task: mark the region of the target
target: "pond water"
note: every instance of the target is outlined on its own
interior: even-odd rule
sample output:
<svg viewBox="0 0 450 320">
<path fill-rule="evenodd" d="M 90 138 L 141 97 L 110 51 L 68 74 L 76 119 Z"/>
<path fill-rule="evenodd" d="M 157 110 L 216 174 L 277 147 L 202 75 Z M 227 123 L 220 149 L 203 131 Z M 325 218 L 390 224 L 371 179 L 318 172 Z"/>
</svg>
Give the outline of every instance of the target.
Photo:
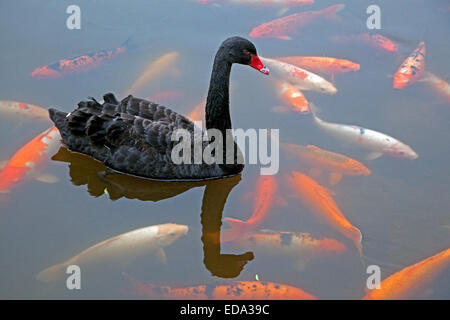
<svg viewBox="0 0 450 320">
<path fill-rule="evenodd" d="M 320 219 L 297 195 L 285 178 L 292 170 L 308 173 L 297 158 L 287 157 L 281 150 L 276 195 L 267 216 L 258 229 L 309 233 L 314 238 L 333 238 L 344 244 L 348 250 L 341 254 L 311 258 L 282 254 L 275 249 L 255 250 L 242 244 L 216 243 L 220 231 L 230 227 L 221 219 L 228 217 L 248 220 L 254 209 L 260 165 L 248 164 L 240 176 L 215 181 L 188 183 L 155 182 L 116 174 L 104 181 L 99 174 L 105 170 L 102 164 L 82 155 L 70 153 L 63 147 L 45 163 L 44 172 L 59 178 L 56 183 L 43 183 L 28 177 L 10 192 L 0 195 L 0 298 L 7 299 L 137 298 L 130 291 L 130 282 L 125 273 L 143 282 L 174 287 L 220 283 L 232 280 L 269 281 L 298 287 L 322 299 L 360 299 L 365 293 L 368 265 L 379 265 L 382 279 L 406 267 L 450 247 L 450 147 L 450 104 L 419 81 L 403 90 L 392 89 L 392 76 L 405 58 L 424 40 L 427 48 L 425 69 L 449 81 L 450 14 L 448 1 L 421 1 L 417 0 L 377 1 L 381 9 L 381 30 L 368 30 L 366 9 L 373 1 L 340 1 L 346 5 L 339 13 L 340 21 L 320 20 L 304 27 L 289 40 L 270 38 L 249 38 L 263 57 L 298 56 L 327 56 L 350 60 L 360 64 L 358 71 L 335 75 L 333 82 L 338 91 L 334 96 L 305 90 L 306 98 L 320 108 L 320 117 L 326 121 L 358 125 L 388 134 L 408 144 L 420 155 L 415 161 L 385 156 L 369 161 L 361 150 L 336 141 L 314 123 L 312 115 L 273 111 L 281 103 L 273 80 L 243 65 L 233 66 L 230 87 L 230 110 L 234 128 L 275 128 L 280 130 L 280 141 L 304 145 L 313 145 L 357 159 L 371 170 L 370 176 L 346 176 L 333 187 L 321 178 L 318 182 L 333 190 L 333 197 L 345 217 L 362 232 L 362 261 L 352 242 Z M 155 1 L 76 1 L 81 10 L 81 30 L 69 30 L 66 26 L 68 1 L 43 1 L 4 1 L 0 3 L 0 16 L 2 48 L 0 55 L 0 100 L 24 101 L 47 108 L 54 107 L 67 112 L 72 111 L 78 102 L 90 96 L 100 99 L 105 92 L 114 92 L 120 100 L 149 64 L 168 52 L 177 52 L 178 56 L 171 66 L 155 74 L 132 94 L 143 98 L 167 91 L 178 92 L 162 103 L 183 114 L 187 114 L 206 97 L 214 54 L 223 40 L 232 35 L 247 37 L 255 25 L 301 11 L 320 10 L 336 3 L 326 0 L 280 12 L 280 7 L 245 5 L 239 2 Z M 135 229 L 166 223 L 188 225 L 188 233 L 165 248 L 167 263 L 162 263 L 152 254 L 143 255 L 126 264 L 101 265 L 82 275 L 81 290 L 67 290 L 65 277 L 50 284 L 37 280 L 36 275 L 45 268 L 63 262 L 96 243 Z M 29 76 L 35 68 L 60 60 L 119 46 L 129 37 L 130 48 L 88 72 L 51 79 L 37 79 Z M 52 125 L 50 120 L 36 121 L 2 114 L 0 121 L 0 160 L 7 160 L 32 138 Z M 383 52 L 356 40 L 334 41 L 333 36 L 344 37 L 365 32 L 378 33 L 391 39 L 399 46 L 396 52 Z M 447 267 L 423 294 L 412 298 L 450 299 L 450 271 Z"/>
</svg>

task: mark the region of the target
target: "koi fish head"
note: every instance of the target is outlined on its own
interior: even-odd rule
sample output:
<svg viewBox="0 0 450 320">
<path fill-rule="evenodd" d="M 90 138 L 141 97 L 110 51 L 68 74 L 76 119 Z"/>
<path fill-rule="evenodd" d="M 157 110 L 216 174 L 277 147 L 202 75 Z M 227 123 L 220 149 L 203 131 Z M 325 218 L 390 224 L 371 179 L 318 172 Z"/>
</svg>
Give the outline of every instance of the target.
<svg viewBox="0 0 450 320">
<path fill-rule="evenodd" d="M 168 246 L 181 237 L 187 234 L 189 228 L 185 225 L 182 225 L 169 223 L 167 224 L 159 225 L 158 228 L 157 236 L 158 244 L 163 247 Z"/>
<path fill-rule="evenodd" d="M 398 158 L 405 158 L 413 160 L 418 158 L 418 154 L 410 147 L 407 145 L 403 143 L 397 143 L 383 149 L 383 153 L 387 155 Z"/>
<path fill-rule="evenodd" d="M 257 54 L 254 44 L 246 39 L 239 37 L 232 37 L 225 40 L 222 44 L 221 48 L 225 53 L 225 58 L 231 63 L 237 63 L 241 64 L 248 65 L 256 69 L 262 73 L 267 75 L 269 74 L 269 70 L 261 61 Z"/>
<path fill-rule="evenodd" d="M 349 159 L 348 164 L 348 168 L 350 169 L 350 173 L 351 175 L 366 176 L 370 175 L 371 173 L 370 169 L 369 169 L 360 162 L 353 159 Z"/>
<path fill-rule="evenodd" d="M 323 81 L 319 81 L 321 82 L 317 83 L 317 87 L 321 93 L 330 94 L 332 95 L 336 93 L 337 91 L 337 90 L 334 86 L 334 85 L 329 82 L 325 80 Z"/>
<path fill-rule="evenodd" d="M 341 72 L 345 72 L 356 71 L 360 69 L 360 65 L 357 63 L 352 62 L 347 60 L 343 60 L 339 63 L 338 68 Z"/>
</svg>

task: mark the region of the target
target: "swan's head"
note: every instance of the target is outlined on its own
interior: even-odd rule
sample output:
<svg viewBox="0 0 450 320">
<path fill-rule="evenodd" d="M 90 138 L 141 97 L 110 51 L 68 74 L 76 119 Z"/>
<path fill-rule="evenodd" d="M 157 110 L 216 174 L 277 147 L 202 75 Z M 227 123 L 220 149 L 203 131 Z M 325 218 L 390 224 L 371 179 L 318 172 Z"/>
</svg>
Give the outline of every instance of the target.
<svg viewBox="0 0 450 320">
<path fill-rule="evenodd" d="M 232 37 L 227 39 L 222 43 L 221 48 L 224 52 L 226 60 L 231 63 L 237 63 L 241 64 L 248 65 L 256 69 L 262 73 L 268 75 L 270 70 L 262 63 L 257 54 L 257 51 L 253 43 L 246 39 L 241 37 Z"/>
</svg>

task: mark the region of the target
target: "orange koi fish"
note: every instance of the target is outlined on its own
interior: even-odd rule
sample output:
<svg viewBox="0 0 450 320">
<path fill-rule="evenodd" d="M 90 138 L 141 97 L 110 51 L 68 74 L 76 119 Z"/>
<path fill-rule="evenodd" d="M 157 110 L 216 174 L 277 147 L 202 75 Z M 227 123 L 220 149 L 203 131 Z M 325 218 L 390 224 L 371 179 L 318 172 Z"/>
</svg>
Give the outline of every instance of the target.
<svg viewBox="0 0 450 320">
<path fill-rule="evenodd" d="M 293 156 L 312 169 L 312 175 L 317 177 L 324 171 L 329 171 L 329 183 L 333 185 L 337 184 L 341 179 L 343 175 L 351 175 L 368 176 L 372 172 L 360 162 L 356 160 L 343 155 L 319 148 L 319 147 L 311 145 L 304 146 L 288 143 L 282 143 L 280 147 L 291 156 Z"/>
<path fill-rule="evenodd" d="M 426 49 L 425 44 L 422 40 L 419 45 L 403 62 L 399 68 L 394 75 L 393 84 L 394 89 L 402 89 L 410 85 L 418 80 L 422 75 L 425 69 L 425 57 Z"/>
<path fill-rule="evenodd" d="M 14 154 L 14 155 L 9 161 L 0 173 L 0 193 L 5 193 L 9 191 L 14 187 L 28 175 L 34 175 L 37 180 L 44 182 L 56 182 L 54 177 L 47 175 L 37 175 L 37 172 L 55 151 L 59 144 L 60 136 L 58 129 L 53 127 L 48 129 L 34 138 Z"/>
<path fill-rule="evenodd" d="M 213 300 L 305 300 L 317 300 L 315 296 L 299 288 L 288 285 L 270 282 L 250 281 L 236 281 L 222 284 L 202 285 L 174 288 L 167 286 L 157 286 L 153 284 L 147 284 L 133 278 L 129 277 L 132 282 L 133 286 L 132 294 L 137 296 L 158 299 L 166 299 Z"/>
<path fill-rule="evenodd" d="M 347 249 L 345 245 L 335 239 L 327 238 L 322 238 L 318 239 L 314 238 L 308 233 L 307 233 L 265 230 L 254 233 L 252 233 L 249 237 L 240 239 L 235 242 L 247 250 L 251 250 L 263 254 L 279 255 L 286 257 L 293 258 L 296 262 L 297 269 L 303 269 L 307 263 L 315 259 L 344 253 Z"/>
<path fill-rule="evenodd" d="M 435 255 L 418 262 L 415 264 L 407 267 L 391 275 L 380 283 L 380 289 L 373 289 L 362 298 L 365 300 L 383 300 L 406 299 L 416 298 L 422 294 L 428 289 L 433 282 L 443 271 L 449 267 L 450 263 L 450 248 Z"/>
<path fill-rule="evenodd" d="M 48 110 L 42 107 L 35 105 L 27 103 L 14 101 L 0 101 L 0 113 L 3 113 L 7 115 L 17 115 L 21 117 L 24 116 L 32 119 L 47 120 L 49 119 Z"/>
<path fill-rule="evenodd" d="M 253 212 L 250 218 L 246 221 L 233 218 L 225 218 L 225 220 L 232 228 L 225 230 L 222 234 L 222 241 L 225 242 L 244 236 L 249 232 L 257 228 L 265 219 L 268 213 L 272 207 L 275 199 L 277 187 L 277 182 L 274 175 L 259 176 L 256 188 L 256 197 Z"/>
<path fill-rule="evenodd" d="M 378 34 L 362 33 L 361 34 L 346 36 L 335 36 L 331 39 L 335 42 L 345 42 L 356 41 L 361 42 L 378 50 L 386 52 L 396 52 L 398 49 L 397 45 L 391 40 L 384 36 Z"/>
<path fill-rule="evenodd" d="M 291 40 L 290 34 L 293 34 L 307 25 L 321 18 L 326 18 L 330 20 L 340 20 L 336 13 L 344 8 L 344 4 L 337 4 L 321 10 L 315 11 L 308 11 L 294 14 L 264 23 L 252 29 L 249 36 L 253 38 L 276 38 L 284 40 Z"/>
<path fill-rule="evenodd" d="M 356 71 L 360 69 L 360 65 L 349 60 L 341 59 L 330 57 L 308 56 L 292 56 L 290 57 L 284 57 L 276 58 L 276 60 L 282 61 L 310 71 L 316 73 L 329 75 L 333 78 L 335 74 L 348 72 L 352 71 Z"/>
<path fill-rule="evenodd" d="M 166 103 L 171 102 L 180 98 L 182 94 L 178 91 L 169 90 L 171 91 L 165 91 L 159 92 L 145 98 L 147 100 L 158 103 Z"/>
<path fill-rule="evenodd" d="M 301 114 L 308 114 L 310 111 L 309 103 L 301 91 L 291 84 L 285 81 L 278 81 L 278 92 L 280 97 L 284 104 L 288 106 L 288 109 Z M 281 112 L 283 108 L 279 107 L 276 109 Z"/>
<path fill-rule="evenodd" d="M 291 176 L 287 176 L 287 180 L 296 193 L 311 210 L 320 218 L 325 221 L 339 232 L 351 240 L 352 240 L 361 255 L 362 253 L 362 244 L 361 246 L 362 235 L 359 229 L 352 225 L 340 210 L 327 189 L 318 184 L 316 181 L 304 174 L 299 172 L 293 171 Z"/>
<path fill-rule="evenodd" d="M 32 77 L 37 79 L 54 78 L 60 78 L 67 75 L 86 72 L 101 65 L 104 62 L 113 58 L 127 50 L 129 46 L 129 38 L 119 47 L 112 49 L 107 49 L 82 55 L 68 59 L 63 59 L 53 63 L 36 68 L 31 74 Z"/>
<path fill-rule="evenodd" d="M 444 80 L 437 76 L 429 72 L 427 72 L 424 77 L 422 81 L 428 84 L 429 87 L 444 100 L 450 103 L 450 84 Z"/>
</svg>

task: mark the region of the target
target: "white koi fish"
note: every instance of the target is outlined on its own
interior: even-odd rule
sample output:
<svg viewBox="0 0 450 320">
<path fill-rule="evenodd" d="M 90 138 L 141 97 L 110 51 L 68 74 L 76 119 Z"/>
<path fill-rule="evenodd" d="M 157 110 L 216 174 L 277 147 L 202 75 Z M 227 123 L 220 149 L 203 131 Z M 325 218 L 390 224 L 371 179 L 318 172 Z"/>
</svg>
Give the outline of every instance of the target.
<svg viewBox="0 0 450 320">
<path fill-rule="evenodd" d="M 334 94 L 338 91 L 332 84 L 323 78 L 313 73 L 306 70 L 287 63 L 272 59 L 260 57 L 261 61 L 272 71 L 273 75 L 277 76 L 284 80 L 289 82 L 293 85 L 300 90 L 310 90 L 328 94 Z"/>
<path fill-rule="evenodd" d="M 316 125 L 331 135 L 344 142 L 370 150 L 367 160 L 372 160 L 384 155 L 399 158 L 406 158 L 412 160 L 418 158 L 418 154 L 409 146 L 402 142 L 386 134 L 354 125 L 350 125 L 327 122 L 321 119 L 313 112 L 312 112 Z"/>
<path fill-rule="evenodd" d="M 66 276 L 66 268 L 70 265 L 75 265 L 79 266 L 81 270 L 98 264 L 128 262 L 136 257 L 153 253 L 164 262 L 166 261 L 166 256 L 163 248 L 170 245 L 179 238 L 187 234 L 188 230 L 188 226 L 169 223 L 167 224 L 156 225 L 138 229 L 122 234 L 113 237 L 92 246 L 66 261 L 48 268 L 42 271 L 37 275 L 37 279 L 44 282 L 54 282 Z"/>
</svg>

